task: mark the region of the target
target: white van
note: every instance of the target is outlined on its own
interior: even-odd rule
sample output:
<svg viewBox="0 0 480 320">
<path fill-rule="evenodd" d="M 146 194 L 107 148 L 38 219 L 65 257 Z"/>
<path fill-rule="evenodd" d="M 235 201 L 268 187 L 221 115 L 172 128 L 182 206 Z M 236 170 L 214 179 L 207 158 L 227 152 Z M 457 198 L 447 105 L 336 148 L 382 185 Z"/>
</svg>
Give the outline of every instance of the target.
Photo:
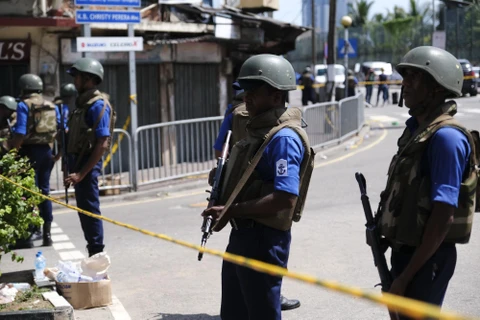
<svg viewBox="0 0 480 320">
<path fill-rule="evenodd" d="M 327 65 L 323 64 L 317 64 L 319 65 L 315 65 L 315 77 L 316 83 L 322 84 L 326 84 L 327 80 Z M 335 64 L 335 81 L 336 85 L 344 84 L 345 78 L 345 68 L 344 66 L 339 64 Z"/>
</svg>

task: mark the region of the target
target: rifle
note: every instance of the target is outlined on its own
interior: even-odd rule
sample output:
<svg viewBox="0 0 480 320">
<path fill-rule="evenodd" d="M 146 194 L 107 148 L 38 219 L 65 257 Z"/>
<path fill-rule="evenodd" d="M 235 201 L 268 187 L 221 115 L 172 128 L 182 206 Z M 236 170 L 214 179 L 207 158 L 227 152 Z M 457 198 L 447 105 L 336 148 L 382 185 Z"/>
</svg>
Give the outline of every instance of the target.
<svg viewBox="0 0 480 320">
<path fill-rule="evenodd" d="M 66 129 L 64 115 L 64 109 L 63 103 L 59 103 L 60 118 L 60 122 L 62 145 L 62 156 L 63 178 L 64 182 L 65 180 L 69 175 L 68 168 L 68 161 L 65 150 L 66 150 Z M 67 205 L 68 203 L 68 188 L 69 187 L 65 186 L 65 199 Z"/>
<path fill-rule="evenodd" d="M 207 209 L 215 205 L 219 198 L 220 194 L 220 184 L 229 147 L 229 144 L 232 132 L 233 131 L 229 130 L 223 147 L 221 156 L 217 160 L 217 165 L 214 179 L 211 191 L 207 191 L 205 192 L 210 193 L 210 197 L 206 199 L 209 201 Z M 205 247 L 207 241 L 213 231 L 212 229 L 213 223 L 213 218 L 210 216 L 204 218 L 203 223 L 201 229 L 203 233 L 201 241 L 201 248 Z M 201 261 L 203 257 L 203 252 L 199 252 L 198 257 L 198 261 Z"/>
<path fill-rule="evenodd" d="M 377 268 L 380 277 L 382 290 L 384 292 L 389 292 L 393 279 L 393 278 L 388 268 L 384 253 L 386 251 L 382 249 L 381 240 L 381 236 L 376 226 L 376 220 L 378 219 L 378 215 L 380 211 L 380 206 L 374 219 L 367 192 L 366 180 L 362 173 L 357 172 L 355 176 L 360 188 L 361 198 L 362 203 L 366 218 L 366 231 L 367 243 L 371 248 L 374 259 L 374 263 Z"/>
<path fill-rule="evenodd" d="M 13 134 L 14 134 L 10 119 L 8 118 L 6 119 L 10 134 L 10 138 L 13 138 Z"/>
</svg>

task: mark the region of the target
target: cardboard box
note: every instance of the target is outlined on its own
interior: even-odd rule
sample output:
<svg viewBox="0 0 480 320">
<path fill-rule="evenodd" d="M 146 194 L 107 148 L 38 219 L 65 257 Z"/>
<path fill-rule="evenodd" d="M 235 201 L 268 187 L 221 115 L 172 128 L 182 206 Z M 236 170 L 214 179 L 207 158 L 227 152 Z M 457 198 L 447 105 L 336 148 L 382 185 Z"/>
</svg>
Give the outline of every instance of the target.
<svg viewBox="0 0 480 320">
<path fill-rule="evenodd" d="M 62 282 L 63 283 L 56 282 L 57 291 L 71 304 L 74 309 L 85 309 L 112 305 L 112 292 L 110 279 L 107 279 L 96 282 L 80 282 L 76 283 Z"/>
</svg>

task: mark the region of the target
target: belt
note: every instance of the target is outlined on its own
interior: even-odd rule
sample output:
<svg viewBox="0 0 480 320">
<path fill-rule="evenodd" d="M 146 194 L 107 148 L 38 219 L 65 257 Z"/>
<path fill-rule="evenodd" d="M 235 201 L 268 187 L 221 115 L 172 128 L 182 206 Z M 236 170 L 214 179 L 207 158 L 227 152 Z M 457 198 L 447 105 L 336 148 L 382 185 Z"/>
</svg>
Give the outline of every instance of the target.
<svg viewBox="0 0 480 320">
<path fill-rule="evenodd" d="M 393 251 L 406 254 L 413 254 L 417 248 L 417 247 L 405 245 L 401 245 L 392 249 Z M 448 248 L 455 247 L 455 243 L 451 243 L 443 242 L 439 247 L 437 250 Z"/>
<path fill-rule="evenodd" d="M 245 219 L 237 218 L 235 219 L 231 219 L 230 223 L 235 229 L 246 228 L 253 228 L 258 225 L 259 225 L 255 220 L 251 219 Z"/>
</svg>

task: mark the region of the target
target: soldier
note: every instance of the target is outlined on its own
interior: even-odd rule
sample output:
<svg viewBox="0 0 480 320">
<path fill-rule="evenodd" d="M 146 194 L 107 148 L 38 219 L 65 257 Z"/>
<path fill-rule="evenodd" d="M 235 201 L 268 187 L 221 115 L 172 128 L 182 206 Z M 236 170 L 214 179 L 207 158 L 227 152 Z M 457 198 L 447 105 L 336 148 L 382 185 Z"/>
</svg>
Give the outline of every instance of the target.
<svg viewBox="0 0 480 320">
<path fill-rule="evenodd" d="M 243 101 L 244 91 L 236 81 L 233 85 L 235 92 L 233 103 L 228 106 L 227 110 L 214 146 L 216 157 L 220 157 L 223 146 L 228 130 L 232 130 L 232 135 L 229 150 L 237 142 L 243 139 L 247 136 L 246 126 L 249 119 L 245 104 Z M 282 295 L 280 295 L 281 303 L 281 310 L 291 310 L 300 307 L 300 301 L 295 299 L 289 299 Z M 213 168 L 209 176 L 209 184 L 212 185 L 215 172 Z"/>
<path fill-rule="evenodd" d="M 71 113 L 68 123 L 69 131 L 67 145 L 67 152 L 70 175 L 65 180 L 65 186 L 74 185 L 77 207 L 95 214 L 101 215 L 100 207 L 98 181 L 102 168 L 102 155 L 109 150 L 111 137 L 113 133 L 115 114 L 113 109 L 104 95 L 96 87 L 103 81 L 104 71 L 102 66 L 97 60 L 90 58 L 81 58 L 67 71 L 74 79 L 74 83 L 79 95 L 76 101 L 76 109 Z M 102 252 L 104 248 L 104 236 L 102 220 L 90 217 L 79 213 L 79 217 L 86 241 L 89 256 Z"/>
<path fill-rule="evenodd" d="M 403 78 L 401 96 L 399 106 L 406 105 L 411 116 L 406 122 L 406 128 L 398 141 L 399 148 L 389 168 L 387 185 L 381 197 L 380 210 L 380 224 L 381 232 L 392 248 L 391 264 L 394 281 L 391 286 L 390 293 L 415 299 L 441 306 L 450 280 L 454 273 L 457 256 L 455 243 L 468 243 L 472 226 L 475 198 L 475 190 L 478 178 L 475 169 L 477 162 L 474 151 L 474 139 L 471 133 L 454 118 L 457 108 L 455 101 L 445 101 L 449 98 L 461 96 L 463 77 L 462 68 L 455 57 L 442 49 L 426 46 L 411 49 L 396 68 Z M 410 319 L 392 312 L 394 319 Z"/>
<path fill-rule="evenodd" d="M 16 111 L 17 117 L 15 126 L 13 128 L 14 135 L 10 146 L 19 150 L 19 155 L 28 157 L 35 171 L 35 175 L 36 185 L 44 195 L 49 195 L 50 189 L 50 177 L 53 164 L 52 147 L 57 131 L 55 105 L 49 101 L 45 100 L 42 94 L 43 90 L 43 82 L 39 76 L 32 74 L 25 74 L 20 77 L 19 82 L 19 86 L 21 91 L 20 98 Z M 40 215 L 44 221 L 43 228 L 43 246 L 52 246 L 52 241 L 50 232 L 53 219 L 52 210 L 52 205 L 50 200 L 44 200 L 39 206 Z"/>
<path fill-rule="evenodd" d="M 14 97 L 8 96 L 2 96 L 0 99 L 0 138 L 7 139 L 4 141 L 2 141 L 1 146 L 2 150 L 1 155 L 8 151 L 7 141 L 9 139 L 11 138 L 11 130 L 12 130 L 11 126 L 14 125 L 14 121 L 16 117 L 16 113 L 17 103 Z"/>
<path fill-rule="evenodd" d="M 68 103 L 71 98 L 76 96 L 77 91 L 73 83 L 68 83 L 62 85 L 60 89 L 60 96 L 54 99 L 54 103 L 56 107 L 57 117 L 57 126 L 59 130 L 58 148 L 57 153 L 55 156 L 55 162 L 60 158 L 62 154 L 61 149 L 64 149 L 63 143 L 63 139 L 62 135 L 68 133 L 67 122 L 70 110 Z M 64 167 L 62 164 L 62 168 Z"/>
<path fill-rule="evenodd" d="M 240 87 L 245 90 L 244 102 L 250 118 L 247 127 L 248 137 L 236 143 L 231 152 L 223 180 L 220 205 L 205 210 L 201 216 L 211 216 L 217 221 L 213 231 L 220 231 L 229 220 L 234 227 L 231 232 L 227 252 L 253 258 L 283 267 L 287 266 L 290 247 L 292 220 L 299 221 L 311 172 L 310 167 L 313 156 L 306 134 L 301 127 L 301 110 L 297 108 L 285 108 L 285 92 L 296 89 L 294 69 L 288 61 L 275 55 L 263 54 L 249 58 L 242 66 L 238 80 Z M 281 302 L 280 297 L 282 278 L 259 272 L 224 261 L 222 271 L 222 291 L 221 316 L 222 320 L 243 319 L 281 319 Z M 255 172 L 244 187 L 238 185 L 243 174 L 256 168 Z M 222 206 L 233 199 L 234 203 L 228 207 Z M 257 151 L 263 143 L 266 149 Z M 238 198 L 231 194 L 239 192 Z M 250 159 L 254 167 L 249 165 Z"/>
<path fill-rule="evenodd" d="M 303 86 L 302 93 L 302 102 L 303 106 L 309 105 L 307 104 L 310 100 L 314 105 L 316 101 L 316 94 L 313 85 L 315 82 L 315 78 L 311 71 L 311 67 L 306 67 L 300 79 L 299 83 Z"/>
</svg>

